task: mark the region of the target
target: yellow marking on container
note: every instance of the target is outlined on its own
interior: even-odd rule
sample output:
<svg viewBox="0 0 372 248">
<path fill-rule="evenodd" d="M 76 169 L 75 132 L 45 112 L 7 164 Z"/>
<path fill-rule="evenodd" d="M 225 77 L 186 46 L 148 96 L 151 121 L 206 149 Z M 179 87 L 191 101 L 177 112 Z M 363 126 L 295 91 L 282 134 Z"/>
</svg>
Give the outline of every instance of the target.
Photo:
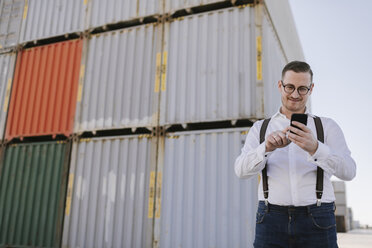
<svg viewBox="0 0 372 248">
<path fill-rule="evenodd" d="M 78 97 L 77 101 L 80 102 L 81 102 L 82 98 L 82 94 L 83 86 L 82 84 L 79 84 L 78 89 Z"/>
<path fill-rule="evenodd" d="M 256 41 L 257 58 L 256 62 L 257 74 L 257 79 L 258 81 L 262 81 L 262 40 L 261 36 L 257 36 Z"/>
<path fill-rule="evenodd" d="M 12 80 L 10 77 L 8 80 L 6 91 L 6 95 L 5 97 L 3 111 L 6 112 L 7 112 L 8 108 L 9 99 L 10 95 L 11 84 Z"/>
<path fill-rule="evenodd" d="M 88 0 L 84 0 L 84 4 L 85 6 L 88 2 Z"/>
<path fill-rule="evenodd" d="M 84 78 L 85 72 L 85 66 L 86 65 L 82 64 L 80 70 L 80 77 L 79 75 L 80 79 Z"/>
<path fill-rule="evenodd" d="M 74 174 L 70 174 L 69 177 L 68 187 L 67 191 L 66 204 L 66 210 L 65 212 L 66 216 L 69 216 L 70 214 L 71 203 L 73 191 Z"/>
<path fill-rule="evenodd" d="M 241 134 L 244 135 L 248 134 L 248 131 L 242 131 Z"/>
<path fill-rule="evenodd" d="M 164 91 L 166 90 L 166 81 L 167 65 L 167 51 L 164 51 L 163 54 L 163 63 L 161 73 L 162 71 L 161 80 L 161 90 Z"/>
<path fill-rule="evenodd" d="M 161 210 L 161 199 L 162 181 L 162 172 L 158 172 L 157 177 L 157 182 L 156 199 L 156 211 L 155 216 L 157 219 L 160 218 Z"/>
<path fill-rule="evenodd" d="M 26 19 L 28 11 L 28 0 L 25 0 L 25 3 L 23 15 L 23 19 Z"/>
<path fill-rule="evenodd" d="M 78 95 L 77 100 L 79 102 L 81 102 L 82 98 L 83 85 L 83 81 L 85 73 L 85 66 L 84 64 L 82 65 L 81 66 L 79 78 Z"/>
<path fill-rule="evenodd" d="M 89 142 L 93 139 L 89 138 L 83 138 L 85 139 L 81 139 L 80 142 Z"/>
<path fill-rule="evenodd" d="M 154 206 L 155 187 L 155 173 L 153 170 L 150 174 L 149 196 L 148 211 L 148 218 L 152 219 L 153 218 Z"/>
<path fill-rule="evenodd" d="M 258 184 L 260 184 L 261 177 L 262 176 L 258 175 Z"/>
<path fill-rule="evenodd" d="M 3 47 L 0 43 L 0 49 Z"/>
<path fill-rule="evenodd" d="M 155 85 L 155 93 L 158 93 L 160 89 L 160 82 L 161 66 L 161 53 L 157 53 L 156 60 L 156 68 Z"/>
<path fill-rule="evenodd" d="M 139 135 L 138 138 L 139 139 L 147 138 L 151 138 L 151 135 L 149 134 L 142 134 L 144 135 Z"/>
</svg>

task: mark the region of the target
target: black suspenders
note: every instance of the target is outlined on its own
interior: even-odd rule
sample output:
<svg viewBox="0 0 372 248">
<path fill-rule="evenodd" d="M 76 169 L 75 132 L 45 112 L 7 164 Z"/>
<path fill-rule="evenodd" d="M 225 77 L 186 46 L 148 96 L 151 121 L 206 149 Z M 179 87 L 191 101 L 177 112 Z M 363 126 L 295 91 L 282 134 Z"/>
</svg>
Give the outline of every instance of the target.
<svg viewBox="0 0 372 248">
<path fill-rule="evenodd" d="M 317 166 L 316 192 L 317 202 L 317 206 L 320 206 L 323 192 L 323 191 L 324 170 Z M 262 171 L 263 192 L 265 200 L 265 203 L 267 206 L 268 202 L 268 196 L 269 192 L 268 188 L 267 167 L 266 169 L 267 165 L 267 163 Z M 324 143 L 324 135 L 323 126 L 320 118 L 316 116 L 314 118 L 317 134 L 317 138 L 320 142 Z M 265 135 L 268 125 L 270 121 L 270 117 L 269 119 L 265 119 L 261 127 L 260 132 L 260 144 L 264 142 L 265 140 Z"/>
</svg>

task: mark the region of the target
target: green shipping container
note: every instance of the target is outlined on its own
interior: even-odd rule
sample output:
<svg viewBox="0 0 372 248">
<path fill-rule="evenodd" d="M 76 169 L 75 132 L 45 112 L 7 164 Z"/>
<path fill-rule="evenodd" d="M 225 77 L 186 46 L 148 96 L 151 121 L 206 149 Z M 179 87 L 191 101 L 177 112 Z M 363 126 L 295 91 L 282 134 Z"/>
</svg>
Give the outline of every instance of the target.
<svg viewBox="0 0 372 248">
<path fill-rule="evenodd" d="M 6 148 L 0 166 L 0 247 L 59 247 L 61 240 L 63 215 L 66 189 L 66 180 L 68 171 L 68 167 L 70 144 L 65 142 L 44 142 L 42 143 L 36 143 L 12 145 Z"/>
</svg>

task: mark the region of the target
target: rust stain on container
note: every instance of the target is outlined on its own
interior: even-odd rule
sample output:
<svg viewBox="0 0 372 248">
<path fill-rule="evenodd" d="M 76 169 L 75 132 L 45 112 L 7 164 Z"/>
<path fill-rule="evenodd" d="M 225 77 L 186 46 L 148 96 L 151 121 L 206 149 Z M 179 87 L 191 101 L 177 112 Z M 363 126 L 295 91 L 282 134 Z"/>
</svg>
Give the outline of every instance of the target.
<svg viewBox="0 0 372 248">
<path fill-rule="evenodd" d="M 5 137 L 8 141 L 16 137 L 21 137 L 47 135 L 53 135 L 62 134 L 69 136 L 72 132 L 77 96 L 83 41 L 79 39 L 65 42 L 61 42 L 50 45 L 27 49 L 21 52 L 18 57 L 16 65 L 13 88 L 10 103 Z"/>
</svg>

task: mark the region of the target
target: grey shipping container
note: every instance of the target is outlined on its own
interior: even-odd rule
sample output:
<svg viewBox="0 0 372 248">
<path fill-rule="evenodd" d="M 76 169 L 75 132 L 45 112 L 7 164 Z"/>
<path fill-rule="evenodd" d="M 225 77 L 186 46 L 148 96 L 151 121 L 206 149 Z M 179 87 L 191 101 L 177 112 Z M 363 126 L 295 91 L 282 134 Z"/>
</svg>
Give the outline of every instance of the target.
<svg viewBox="0 0 372 248">
<path fill-rule="evenodd" d="M 25 9 L 25 0 L 2 0 L 0 3 L 0 50 L 6 50 L 4 49 L 15 47 L 18 43 L 20 31 Z"/>
<path fill-rule="evenodd" d="M 216 247 L 253 247 L 255 220 L 255 214 L 257 206 L 257 192 L 258 182 L 257 177 L 242 180 L 235 175 L 233 166 L 236 158 L 239 154 L 246 135 L 246 129 L 223 129 L 221 130 L 200 131 L 173 133 L 168 133 L 166 137 L 160 139 L 158 159 L 158 174 L 162 175 L 157 180 L 157 187 L 161 189 L 161 198 L 157 198 L 156 208 L 155 237 L 155 247 L 185 247 L 189 248 Z"/>
<path fill-rule="evenodd" d="M 212 121 L 247 119 L 257 119 L 269 116 L 278 110 L 280 102 L 279 93 L 275 84 L 280 77 L 280 71 L 286 61 L 274 33 L 267 22 L 267 12 L 261 7 L 257 7 L 232 8 L 179 18 L 165 25 L 164 57 L 166 56 L 167 66 L 166 81 L 162 90 L 160 117 L 160 125 L 165 125 Z M 257 22 L 264 23 L 256 26 Z"/>
<path fill-rule="evenodd" d="M 156 151 L 156 139 L 146 135 L 139 136 L 127 136 L 111 138 L 103 138 L 83 140 L 74 143 L 71 158 L 71 164 L 68 187 L 62 247 L 132 247 L 136 248 L 151 247 L 153 219 L 150 215 L 152 215 L 154 198 L 149 196 L 152 185 L 150 178 L 154 178 Z"/>
<path fill-rule="evenodd" d="M 156 126 L 158 119 L 157 113 L 158 105 L 158 97 L 159 93 L 154 92 L 156 72 L 156 51 L 160 52 L 161 38 L 161 30 L 159 25 L 155 24 L 150 24 L 127 29 L 95 35 L 88 41 L 88 47 L 82 96 L 77 105 L 77 112 L 75 120 L 75 132 L 93 131 L 107 129 L 146 127 Z"/>
<path fill-rule="evenodd" d="M 127 21 L 148 16 L 154 15 L 158 15 L 162 14 L 163 4 L 163 0 L 108 0 L 104 1 L 100 0 L 91 0 L 89 9 L 90 11 L 90 19 L 89 28 L 92 28 L 100 26 L 104 26 L 108 24 L 112 24 L 120 22 Z"/>
<path fill-rule="evenodd" d="M 65 35 L 72 33 L 83 32 L 87 14 L 87 0 L 55 0 L 51 1 L 39 0 L 26 0 L 25 9 L 20 36 L 20 43 L 23 43 L 58 36 Z"/>
<path fill-rule="evenodd" d="M 70 143 L 62 142 L 45 142 L 41 143 L 19 144 L 7 147 L 5 151 L 5 159 L 1 161 L 0 170 L 0 247 L 59 247 L 61 242 L 63 213 L 65 199 L 69 152 Z"/>
<path fill-rule="evenodd" d="M 8 108 L 11 89 L 12 84 L 15 65 L 16 57 L 16 53 L 6 53 L 4 54 L 0 54 L 0 140 L 3 140 L 6 122 Z"/>
</svg>

